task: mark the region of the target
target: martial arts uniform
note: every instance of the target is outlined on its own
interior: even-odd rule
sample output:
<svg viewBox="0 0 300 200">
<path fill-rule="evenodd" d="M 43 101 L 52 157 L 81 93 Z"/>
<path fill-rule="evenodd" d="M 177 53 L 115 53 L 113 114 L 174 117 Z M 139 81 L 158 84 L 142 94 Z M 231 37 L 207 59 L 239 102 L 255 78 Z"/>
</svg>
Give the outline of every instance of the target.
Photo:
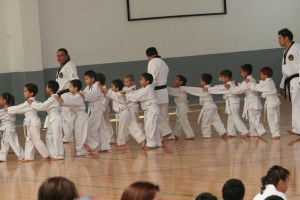
<svg viewBox="0 0 300 200">
<path fill-rule="evenodd" d="M 148 70 L 147 68 L 148 73 L 152 74 L 153 78 L 153 82 L 152 84 L 154 87 L 155 93 L 157 100 L 157 105 L 159 106 L 160 112 L 159 118 L 157 122 L 157 127 L 159 131 L 162 136 L 165 136 L 171 133 L 171 128 L 169 122 L 169 118 L 168 105 L 169 101 L 167 88 L 166 83 L 167 85 L 167 80 L 169 69 L 166 63 L 159 57 L 155 57 L 148 62 Z"/>
<path fill-rule="evenodd" d="M 285 200 L 287 200 L 287 198 L 286 194 L 281 192 L 277 190 L 275 186 L 271 184 L 269 184 L 264 187 L 266 187 L 262 194 L 260 193 L 259 193 L 252 199 L 255 200 L 264 200 L 268 197 L 273 196 L 273 195 L 278 196 L 284 199 Z"/>
<path fill-rule="evenodd" d="M 131 120 L 130 124 L 129 125 L 129 131 L 130 133 L 134 132 L 138 132 L 143 135 L 144 135 L 143 126 L 139 119 L 139 104 L 137 102 L 127 101 L 127 106 L 130 112 Z M 123 90 L 121 91 L 127 92 L 134 91 L 136 90 L 136 86 L 134 85 L 130 87 L 123 87 Z"/>
<path fill-rule="evenodd" d="M 122 96 L 120 92 L 115 92 L 110 89 L 106 95 L 109 98 L 113 100 L 113 109 L 116 113 L 116 123 L 118 124 L 116 128 L 117 129 L 116 134 L 117 132 L 117 144 L 120 145 L 125 145 L 127 137 L 130 133 L 137 142 L 139 143 L 146 139 L 145 138 L 145 137 L 142 130 L 139 131 L 138 129 L 134 131 L 130 132 L 129 131 L 129 126 L 135 122 L 131 118 L 131 114 L 127 105 L 126 98 Z M 139 126 L 136 122 L 135 127 L 139 127 Z"/>
<path fill-rule="evenodd" d="M 47 111 L 48 115 L 46 119 L 45 124 L 47 124 L 46 139 L 46 144 L 50 153 L 50 157 L 54 159 L 64 159 L 64 152 L 63 143 L 62 139 L 63 135 L 62 125 L 63 121 L 61 113 L 62 107 L 61 108 L 61 103 L 55 99 L 55 94 L 52 95 L 52 96 L 48 98 L 45 102 L 41 103 L 36 102 L 32 102 L 31 107 L 39 111 Z"/>
<path fill-rule="evenodd" d="M 126 98 L 130 101 L 136 102 L 140 101 L 141 102 L 141 106 L 144 111 L 144 126 L 146 138 L 147 143 L 146 144 L 147 147 L 160 147 L 162 146 L 162 142 L 161 138 L 160 133 L 157 129 L 158 121 L 158 117 L 160 112 L 152 85 L 146 85 L 148 86 L 138 89 L 138 90 L 127 93 L 126 94 Z"/>
<path fill-rule="evenodd" d="M 267 78 L 265 81 L 261 80 L 258 84 L 252 83 L 248 83 L 250 89 L 255 91 L 258 92 L 262 92 L 262 97 L 267 99 L 266 100 L 264 106 L 265 114 L 267 114 L 267 118 L 270 129 L 270 131 L 272 135 L 272 137 L 279 137 L 280 135 L 279 125 L 280 115 L 280 101 L 277 95 L 277 90 L 274 82 L 271 78 Z"/>
<path fill-rule="evenodd" d="M 191 87 L 181 86 L 180 89 L 183 92 L 188 93 L 195 96 L 198 96 L 200 105 L 202 105 L 202 109 L 199 115 L 198 120 L 198 125 L 200 122 L 202 118 L 201 130 L 202 128 L 202 133 L 204 138 L 211 138 L 211 126 L 213 126 L 220 136 L 223 136 L 227 132 L 222 122 L 218 113 L 216 104 L 213 101 L 213 97 L 211 96 L 213 95 L 208 92 L 202 92 L 204 91 L 200 88 L 196 87 Z M 210 85 L 208 85 L 204 87 L 210 87 Z"/>
<path fill-rule="evenodd" d="M 79 79 L 77 73 L 76 65 L 73 62 L 69 61 L 68 62 L 59 68 L 56 75 L 56 80 L 59 84 L 59 88 L 57 92 L 58 93 L 63 93 L 68 92 L 68 88 L 70 80 Z M 74 134 L 73 136 L 74 126 L 73 127 L 75 117 L 72 113 L 69 107 L 64 107 L 62 108 L 63 126 L 63 131 L 64 133 L 63 142 L 73 142 L 74 140 Z"/>
<path fill-rule="evenodd" d="M 15 126 L 16 116 L 12 114 L 10 114 L 1 109 L 0 112 L 0 118 L 1 122 L 0 127 L 1 141 L 0 160 L 1 161 L 6 161 L 7 159 L 7 155 L 10 147 L 11 147 L 17 156 L 18 160 L 22 160 L 24 157 L 24 153 L 23 149 L 20 145 L 19 142 L 18 137 L 15 131 Z"/>
<path fill-rule="evenodd" d="M 24 159 L 27 160 L 32 160 L 34 159 L 35 149 L 36 148 L 43 158 L 46 158 L 50 156 L 49 151 L 46 146 L 40 138 L 40 135 L 41 121 L 37 114 L 37 111 L 31 107 L 31 106 L 26 100 L 24 103 L 16 106 L 12 106 L 8 108 L 8 113 L 11 114 L 24 114 L 25 116 L 23 125 L 24 127 L 24 134 L 26 139 L 25 148 L 25 155 Z M 35 102 L 35 98 L 33 97 L 28 99 L 30 100 L 34 100 L 32 101 Z"/>
<path fill-rule="evenodd" d="M 98 86 L 98 81 L 91 86 L 87 86 L 84 90 L 83 93 L 85 97 L 85 101 L 89 102 L 88 103 L 88 133 L 86 141 L 86 144 L 90 147 L 96 151 L 106 151 L 111 149 L 108 140 L 107 136 L 103 130 L 102 132 L 100 126 L 102 122 L 105 109 L 105 107 L 102 102 L 104 101 L 104 95 L 103 93 Z"/>
<path fill-rule="evenodd" d="M 249 134 L 249 132 L 246 127 L 239 114 L 240 106 L 240 99 L 238 95 L 231 94 L 224 86 L 225 85 L 216 85 L 218 86 L 210 87 L 209 86 L 208 91 L 213 94 L 223 94 L 223 100 L 224 98 L 226 104 L 225 108 L 225 112 L 228 116 L 227 125 L 227 131 L 229 136 L 236 136 L 236 130 L 240 131 L 243 137 Z M 235 87 L 235 85 L 234 81 L 230 81 L 226 83 L 231 85 L 231 87 Z"/>
<path fill-rule="evenodd" d="M 71 108 L 72 115 L 76 116 L 75 117 L 73 127 L 74 125 L 75 141 L 76 156 L 82 156 L 87 155 L 87 151 L 84 149 L 84 145 L 86 141 L 88 126 L 88 116 L 86 112 L 85 111 L 85 105 L 83 99 L 78 93 L 74 95 L 73 94 L 69 92 L 62 95 L 61 97 L 63 100 L 63 106 L 67 106 Z"/>
<path fill-rule="evenodd" d="M 195 136 L 194 132 L 190 125 L 188 117 L 188 113 L 189 109 L 188 106 L 188 102 L 186 93 L 181 91 L 180 88 L 174 88 L 168 87 L 168 95 L 174 97 L 174 101 L 177 107 L 176 110 L 177 119 L 176 120 L 176 124 L 173 130 L 173 134 L 177 137 L 180 137 L 183 130 L 184 134 L 185 133 L 187 139 L 192 138 L 196 137 Z"/>
<path fill-rule="evenodd" d="M 109 103 L 110 99 L 105 95 L 104 99 L 103 99 L 102 103 L 104 106 L 105 110 L 103 115 L 103 119 L 101 121 L 101 131 L 105 133 L 107 137 L 109 143 L 112 144 L 116 143 L 114 136 L 114 131 L 112 125 L 110 121 L 110 117 L 109 115 L 110 111 L 110 107 Z M 106 86 L 103 87 L 106 88 Z"/>
<path fill-rule="evenodd" d="M 299 77 L 300 69 L 300 45 L 297 43 L 293 42 L 292 47 L 291 45 L 287 52 L 285 50 L 284 55 L 282 61 L 282 72 L 283 76 L 281 81 L 280 88 L 284 88 L 286 90 L 285 93 L 288 91 L 292 104 L 292 131 L 300 134 L 300 100 L 299 102 L 300 96 L 300 81 Z"/>
<path fill-rule="evenodd" d="M 240 94 L 245 93 L 244 104 L 243 112 L 242 117 L 249 119 L 250 136 L 259 136 L 263 135 L 266 131 L 263 125 L 260 121 L 262 108 L 263 108 L 261 102 L 260 97 L 259 97 L 257 92 L 250 90 L 248 85 L 244 80 L 242 83 L 235 87 L 230 88 L 230 92 L 233 94 Z M 246 78 L 249 79 L 251 83 L 256 83 L 256 80 L 251 76 L 253 75 L 250 75 Z"/>
</svg>

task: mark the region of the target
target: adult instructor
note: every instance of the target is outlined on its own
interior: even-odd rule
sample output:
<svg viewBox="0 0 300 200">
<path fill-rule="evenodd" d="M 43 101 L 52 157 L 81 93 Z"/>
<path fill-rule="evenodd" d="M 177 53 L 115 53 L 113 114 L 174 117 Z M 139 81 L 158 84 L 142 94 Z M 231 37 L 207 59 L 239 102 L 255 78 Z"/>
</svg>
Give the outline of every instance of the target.
<svg viewBox="0 0 300 200">
<path fill-rule="evenodd" d="M 160 109 L 160 114 L 158 118 L 157 124 L 157 128 L 159 132 L 163 138 L 163 140 L 167 140 L 171 135 L 171 129 L 169 123 L 169 118 L 168 105 L 169 101 L 167 87 L 167 80 L 169 69 L 167 65 L 161 58 L 158 54 L 158 53 L 155 47 L 150 47 L 146 50 L 146 54 L 149 61 L 147 70 L 153 77 L 153 83 L 152 83 L 155 87 L 155 94 L 157 99 L 157 103 Z"/>
<path fill-rule="evenodd" d="M 299 77 L 300 67 L 300 44 L 293 42 L 293 35 L 291 31 L 285 28 L 278 32 L 278 41 L 280 45 L 284 50 L 282 62 L 282 71 L 283 77 L 280 86 L 280 94 L 285 96 L 285 99 L 288 96 L 292 104 L 292 129 L 287 131 L 289 134 L 300 135 L 300 81 Z"/>
<path fill-rule="evenodd" d="M 72 62 L 71 63 L 70 57 L 67 50 L 63 48 L 62 48 L 57 51 L 57 60 L 60 65 L 57 71 L 56 76 L 56 80 L 59 84 L 59 89 L 57 93 L 60 95 L 69 92 L 69 83 L 70 81 L 75 79 L 79 79 L 77 73 L 76 65 Z M 73 135 L 74 127 L 73 123 L 74 121 L 74 117 L 69 107 L 63 107 L 62 109 L 63 125 L 63 130 L 64 134 L 63 141 L 65 143 L 74 142 L 74 133 Z"/>
</svg>

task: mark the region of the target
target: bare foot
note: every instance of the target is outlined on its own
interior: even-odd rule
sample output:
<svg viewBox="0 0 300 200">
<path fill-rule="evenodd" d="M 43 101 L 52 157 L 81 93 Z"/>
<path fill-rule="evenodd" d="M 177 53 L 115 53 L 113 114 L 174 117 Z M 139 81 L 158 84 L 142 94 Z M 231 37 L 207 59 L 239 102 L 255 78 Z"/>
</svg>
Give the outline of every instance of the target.
<svg viewBox="0 0 300 200">
<path fill-rule="evenodd" d="M 34 160 L 23 159 L 18 161 L 23 163 L 27 162 L 32 162 Z"/>
<path fill-rule="evenodd" d="M 126 150 L 127 149 L 126 144 L 122 145 L 118 145 L 117 148 L 119 150 Z"/>
<path fill-rule="evenodd" d="M 146 150 L 147 151 L 156 149 L 156 147 L 151 147 L 145 146 L 144 150 Z"/>
<path fill-rule="evenodd" d="M 287 132 L 292 135 L 296 135 L 300 136 L 300 134 L 295 132 L 291 130 L 288 130 Z"/>
<path fill-rule="evenodd" d="M 51 158 L 52 161 L 57 161 L 64 160 L 64 158 Z"/>
<path fill-rule="evenodd" d="M 168 134 L 164 136 L 163 137 L 162 139 L 164 142 L 169 140 L 169 138 L 171 135 L 171 133 Z"/>
<path fill-rule="evenodd" d="M 237 136 L 235 135 L 228 135 L 228 138 L 235 138 Z"/>
<path fill-rule="evenodd" d="M 247 134 L 242 134 L 241 137 L 244 138 L 249 137 L 249 133 L 245 133 Z"/>
<path fill-rule="evenodd" d="M 259 133 L 259 138 L 262 138 L 266 133 L 267 132 L 260 134 Z"/>
<path fill-rule="evenodd" d="M 228 135 L 227 133 L 224 133 L 220 135 L 221 138 L 226 139 Z"/>
<path fill-rule="evenodd" d="M 142 141 L 141 144 L 141 149 L 144 149 L 146 145 L 146 139 Z"/>
<path fill-rule="evenodd" d="M 272 136 L 272 139 L 280 139 L 280 136 Z"/>
<path fill-rule="evenodd" d="M 51 160 L 51 158 L 49 157 L 45 157 L 47 158 L 42 158 L 41 161 L 46 162 L 50 162 Z"/>
<path fill-rule="evenodd" d="M 195 137 L 190 137 L 192 138 L 187 138 L 184 140 L 195 140 Z"/>
</svg>

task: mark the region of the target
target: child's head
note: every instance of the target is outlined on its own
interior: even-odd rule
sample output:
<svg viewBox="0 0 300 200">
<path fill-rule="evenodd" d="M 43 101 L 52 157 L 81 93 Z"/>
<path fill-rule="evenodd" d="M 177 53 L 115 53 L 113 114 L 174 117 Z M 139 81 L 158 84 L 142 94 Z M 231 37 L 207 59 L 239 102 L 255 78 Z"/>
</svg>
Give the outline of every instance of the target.
<svg viewBox="0 0 300 200">
<path fill-rule="evenodd" d="M 152 84 L 153 80 L 153 78 L 152 74 L 148 73 L 144 73 L 141 75 L 140 84 L 142 87 L 146 87 L 147 85 Z"/>
<path fill-rule="evenodd" d="M 0 104 L 4 106 L 11 106 L 15 105 L 15 101 L 14 96 L 9 93 L 3 93 L 0 98 Z"/>
<path fill-rule="evenodd" d="M 57 199 L 72 200 L 79 197 L 76 187 L 73 182 L 63 177 L 51 177 L 53 178 L 49 178 L 43 182 L 38 191 L 38 200 L 50 200 Z"/>
<path fill-rule="evenodd" d="M 235 179 L 231 179 L 227 181 L 226 182 L 222 189 L 222 196 L 224 200 L 243 200 L 245 192 L 245 188 L 244 185 L 241 180 Z"/>
<path fill-rule="evenodd" d="M 94 84 L 96 82 L 97 76 L 96 72 L 92 71 L 93 70 L 89 70 L 84 73 L 84 77 L 86 85 L 90 86 Z"/>
<path fill-rule="evenodd" d="M 262 194 L 265 189 L 266 185 L 267 185 L 271 184 L 275 186 L 277 190 L 281 192 L 286 193 L 287 190 L 289 186 L 289 174 L 290 174 L 288 170 L 280 166 L 275 165 L 268 170 L 267 175 L 261 178 L 262 185 L 261 190 L 261 192 Z"/>
<path fill-rule="evenodd" d="M 201 76 L 201 85 L 204 86 L 208 85 L 212 82 L 213 78 L 211 74 L 205 73 L 204 72 Z"/>
<path fill-rule="evenodd" d="M 198 195 L 195 200 L 217 200 L 217 197 L 210 193 L 202 193 Z"/>
<path fill-rule="evenodd" d="M 260 70 L 261 76 L 261 80 L 265 80 L 267 78 L 271 78 L 273 74 L 273 72 L 272 68 L 271 68 L 267 66 L 265 67 L 264 67 Z"/>
<path fill-rule="evenodd" d="M 159 200 L 159 186 L 157 185 L 155 185 L 149 182 L 135 182 L 126 188 L 123 192 L 122 197 L 121 195 L 121 200 L 142 200 L 140 199 L 147 200 Z"/>
<path fill-rule="evenodd" d="M 229 70 L 225 70 L 220 73 L 220 78 L 223 83 L 226 83 L 230 81 L 232 77 L 232 72 Z"/>
<path fill-rule="evenodd" d="M 97 73 L 96 80 L 97 81 L 102 85 L 104 85 L 106 80 L 106 79 L 105 75 L 101 73 Z"/>
<path fill-rule="evenodd" d="M 47 94 L 54 94 L 58 91 L 59 87 L 59 86 L 58 82 L 54 80 L 51 80 L 47 82 L 46 90 Z"/>
<path fill-rule="evenodd" d="M 119 79 L 116 79 L 112 81 L 111 84 L 111 89 L 115 92 L 122 91 L 122 90 L 124 86 L 124 85 L 123 81 Z"/>
<path fill-rule="evenodd" d="M 250 64 L 245 64 L 241 66 L 241 74 L 243 78 L 247 78 L 248 76 L 252 74 L 252 65 Z"/>
<path fill-rule="evenodd" d="M 27 84 L 26 84 L 24 88 L 23 93 L 25 98 L 28 98 L 36 96 L 37 92 L 38 92 L 38 88 L 35 84 L 31 83 Z"/>
<path fill-rule="evenodd" d="M 173 81 L 173 85 L 176 87 L 185 86 L 187 82 L 187 79 L 182 75 L 179 75 L 175 76 L 175 77 Z"/>
<path fill-rule="evenodd" d="M 134 85 L 135 81 L 135 78 L 133 74 L 128 74 L 124 76 L 124 84 L 126 87 L 130 87 Z"/>
<path fill-rule="evenodd" d="M 82 82 L 78 79 L 73 79 L 75 80 L 71 80 L 69 86 L 69 88 L 70 92 L 74 94 L 78 92 L 82 89 Z"/>
<path fill-rule="evenodd" d="M 284 200 L 282 197 L 274 195 L 268 197 L 264 200 Z"/>
</svg>

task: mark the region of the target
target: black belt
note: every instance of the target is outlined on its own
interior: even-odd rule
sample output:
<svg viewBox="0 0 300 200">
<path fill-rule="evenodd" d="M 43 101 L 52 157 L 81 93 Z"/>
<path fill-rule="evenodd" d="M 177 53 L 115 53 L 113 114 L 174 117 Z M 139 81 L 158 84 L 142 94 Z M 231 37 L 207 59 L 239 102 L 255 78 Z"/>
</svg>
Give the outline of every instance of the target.
<svg viewBox="0 0 300 200">
<path fill-rule="evenodd" d="M 291 102 L 290 87 L 290 83 L 293 78 L 299 77 L 299 74 L 294 74 L 285 79 L 284 84 L 284 96 L 286 100 L 286 88 L 288 91 L 289 99 Z"/>
<path fill-rule="evenodd" d="M 160 85 L 162 86 L 157 86 L 153 89 L 155 90 L 159 90 L 167 88 L 167 85 Z"/>
<path fill-rule="evenodd" d="M 56 93 L 60 96 L 65 93 L 68 93 L 69 91 L 69 89 L 64 89 L 66 90 L 63 90 L 58 93 Z"/>
</svg>

